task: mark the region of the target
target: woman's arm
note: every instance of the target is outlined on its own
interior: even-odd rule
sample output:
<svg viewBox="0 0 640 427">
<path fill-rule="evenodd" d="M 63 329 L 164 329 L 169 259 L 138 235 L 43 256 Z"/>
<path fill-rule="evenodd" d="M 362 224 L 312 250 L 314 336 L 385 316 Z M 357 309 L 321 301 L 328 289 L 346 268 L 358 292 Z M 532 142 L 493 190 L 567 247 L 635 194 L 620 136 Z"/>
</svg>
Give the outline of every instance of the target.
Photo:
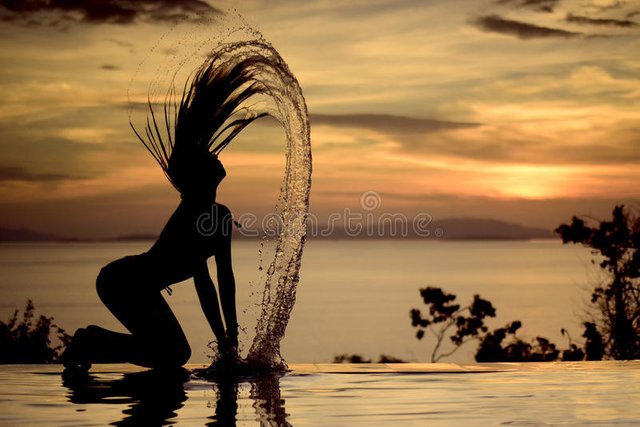
<svg viewBox="0 0 640 427">
<path fill-rule="evenodd" d="M 231 250 L 231 240 L 230 235 L 224 238 L 224 242 L 218 250 L 215 256 L 222 311 L 224 316 L 225 323 L 227 327 L 226 331 L 226 335 L 229 345 L 237 348 L 238 344 L 238 327 L 236 307 L 236 297 L 235 299 L 236 288 L 232 265 Z"/>
<path fill-rule="evenodd" d="M 205 258 L 198 265 L 194 274 L 194 281 L 196 289 L 202 309 L 217 340 L 219 349 L 222 353 L 227 350 L 229 343 L 224 328 L 220 311 L 217 293 L 213 282 L 210 276 Z"/>
</svg>

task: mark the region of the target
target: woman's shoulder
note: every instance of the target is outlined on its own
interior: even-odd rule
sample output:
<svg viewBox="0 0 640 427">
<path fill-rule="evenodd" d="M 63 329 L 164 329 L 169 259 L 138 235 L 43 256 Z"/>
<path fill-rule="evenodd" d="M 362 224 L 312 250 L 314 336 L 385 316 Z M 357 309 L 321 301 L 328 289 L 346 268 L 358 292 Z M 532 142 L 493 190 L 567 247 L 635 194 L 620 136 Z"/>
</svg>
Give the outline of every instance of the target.
<svg viewBox="0 0 640 427">
<path fill-rule="evenodd" d="M 225 205 L 217 202 L 214 202 L 214 206 L 215 206 L 222 212 L 227 213 L 231 213 L 230 209 Z"/>
</svg>

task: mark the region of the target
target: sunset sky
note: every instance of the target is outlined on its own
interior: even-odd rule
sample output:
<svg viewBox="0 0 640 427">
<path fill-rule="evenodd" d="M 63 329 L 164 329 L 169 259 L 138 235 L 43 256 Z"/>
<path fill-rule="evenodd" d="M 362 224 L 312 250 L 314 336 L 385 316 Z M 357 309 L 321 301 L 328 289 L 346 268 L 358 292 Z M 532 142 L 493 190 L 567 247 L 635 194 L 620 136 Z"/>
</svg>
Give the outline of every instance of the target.
<svg viewBox="0 0 640 427">
<path fill-rule="evenodd" d="M 0 227 L 21 227 L 84 238 L 158 232 L 180 198 L 129 128 L 129 101 L 142 93 L 190 48 L 188 35 L 171 47 L 164 37 L 178 18 L 184 28 L 202 26 L 203 17 L 225 23 L 223 14 L 235 9 L 278 50 L 302 85 L 311 118 L 314 164 L 311 209 L 322 218 L 348 207 L 358 209 L 362 192 L 377 191 L 383 198 L 379 212 L 430 213 L 435 219 L 453 217 L 491 217 L 550 229 L 578 214 L 605 218 L 617 202 L 637 207 L 640 199 L 640 6 L 635 0 L 547 0 L 311 1 L 241 2 L 94 0 L 76 3 L 57 0 L 0 1 Z M 282 176 L 283 136 L 277 126 L 265 119 L 241 136 L 220 156 L 229 173 L 218 198 L 237 214 L 270 210 Z"/>
</svg>

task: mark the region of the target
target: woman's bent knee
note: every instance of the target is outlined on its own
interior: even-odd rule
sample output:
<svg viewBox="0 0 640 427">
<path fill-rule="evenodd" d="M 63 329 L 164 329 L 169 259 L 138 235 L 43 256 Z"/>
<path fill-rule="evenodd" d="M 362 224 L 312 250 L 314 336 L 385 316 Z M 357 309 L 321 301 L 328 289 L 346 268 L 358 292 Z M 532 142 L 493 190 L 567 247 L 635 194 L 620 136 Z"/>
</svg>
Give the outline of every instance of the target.
<svg viewBox="0 0 640 427">
<path fill-rule="evenodd" d="M 114 273 L 114 269 L 112 266 L 113 263 L 102 268 L 96 279 L 96 290 L 98 295 L 103 302 L 109 301 L 114 293 L 115 289 L 115 284 L 117 287 L 118 279 Z"/>
<path fill-rule="evenodd" d="M 166 357 L 169 364 L 177 366 L 182 366 L 186 364 L 192 355 L 190 346 L 188 342 L 184 336 L 177 336 L 171 341 L 164 344 L 170 348 L 165 348 L 163 353 Z"/>
<path fill-rule="evenodd" d="M 154 354 L 149 357 L 150 360 L 149 367 L 158 368 L 171 368 L 183 366 L 187 363 L 191 356 L 191 349 L 188 343 L 171 348 L 157 349 Z"/>
<path fill-rule="evenodd" d="M 185 343 L 182 347 L 178 352 L 176 360 L 178 365 L 181 366 L 185 365 L 189 360 L 192 354 L 191 349 L 188 343 Z"/>
<path fill-rule="evenodd" d="M 106 269 L 108 267 L 103 267 L 97 277 L 96 282 L 96 290 L 98 295 L 102 301 L 108 300 L 109 290 L 109 283 L 110 285 L 109 275 Z"/>
</svg>

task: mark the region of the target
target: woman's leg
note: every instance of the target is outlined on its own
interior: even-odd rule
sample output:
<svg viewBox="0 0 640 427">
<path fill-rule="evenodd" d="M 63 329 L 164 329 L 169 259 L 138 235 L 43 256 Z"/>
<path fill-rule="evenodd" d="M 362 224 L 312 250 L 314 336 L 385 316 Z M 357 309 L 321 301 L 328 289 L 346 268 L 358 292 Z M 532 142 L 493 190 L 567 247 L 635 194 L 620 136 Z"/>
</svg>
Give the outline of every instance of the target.
<svg viewBox="0 0 640 427">
<path fill-rule="evenodd" d="M 155 267 L 150 265 L 144 255 L 140 255 L 116 260 L 102 269 L 97 280 L 97 288 L 98 294 L 106 306 L 132 334 L 122 334 L 94 326 L 87 327 L 82 336 L 77 339 L 81 350 L 76 352 L 86 357 L 88 362 L 116 363 L 127 362 L 149 367 L 164 368 L 181 366 L 188 361 L 191 351 L 183 331 L 170 308 L 160 293 L 159 285 L 147 283 L 155 274 L 148 269 Z"/>
</svg>

